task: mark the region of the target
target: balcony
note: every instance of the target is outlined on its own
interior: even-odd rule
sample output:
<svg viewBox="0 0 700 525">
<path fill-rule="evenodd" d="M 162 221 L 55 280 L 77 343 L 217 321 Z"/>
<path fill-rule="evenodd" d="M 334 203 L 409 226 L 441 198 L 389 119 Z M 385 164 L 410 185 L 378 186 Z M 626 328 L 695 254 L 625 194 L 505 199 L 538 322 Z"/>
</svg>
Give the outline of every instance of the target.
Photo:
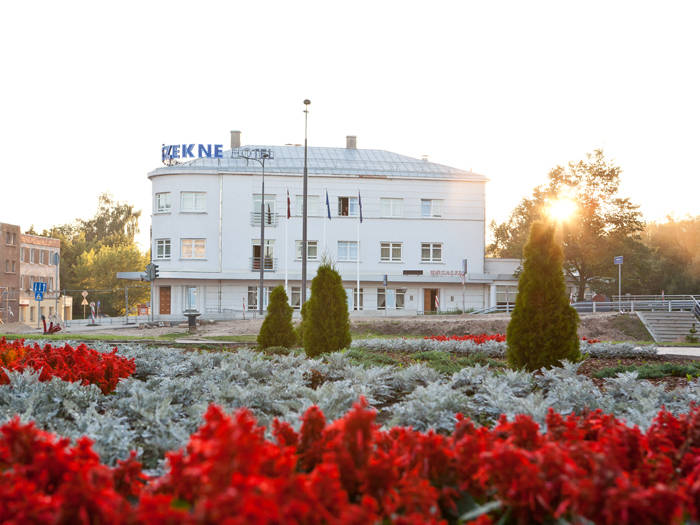
<svg viewBox="0 0 700 525">
<path fill-rule="evenodd" d="M 265 212 L 264 216 L 265 226 L 268 227 L 277 227 L 279 220 L 279 214 L 272 212 Z M 260 226 L 260 218 L 261 214 L 258 210 L 258 212 L 251 212 L 251 216 L 250 221 L 251 226 Z"/>
<path fill-rule="evenodd" d="M 264 271 L 277 271 L 277 259 L 270 257 L 264 257 Z M 259 271 L 261 263 L 261 257 L 250 257 L 250 267 L 251 271 Z"/>
</svg>

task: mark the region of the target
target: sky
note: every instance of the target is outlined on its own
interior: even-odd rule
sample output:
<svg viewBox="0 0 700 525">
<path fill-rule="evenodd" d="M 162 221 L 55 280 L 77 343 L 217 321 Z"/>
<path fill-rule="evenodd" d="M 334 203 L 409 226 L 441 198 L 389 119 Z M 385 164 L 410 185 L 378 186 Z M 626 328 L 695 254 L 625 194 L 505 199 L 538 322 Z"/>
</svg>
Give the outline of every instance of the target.
<svg viewBox="0 0 700 525">
<path fill-rule="evenodd" d="M 143 211 L 139 244 L 147 248 L 152 202 L 148 172 L 159 166 L 161 143 L 222 143 L 228 148 L 230 130 L 241 130 L 243 144 L 280 144 L 304 142 L 303 99 L 311 99 L 308 134 L 310 145 L 344 147 L 346 135 L 357 135 L 358 147 L 387 150 L 481 173 L 491 178 L 487 186 L 487 220 L 503 221 L 522 198 L 546 181 L 549 170 L 600 148 L 623 169 L 620 193 L 639 205 L 647 221 L 700 214 L 700 168 L 697 161 L 700 133 L 700 3 L 693 1 L 529 1 L 293 1 L 219 2 L 199 1 L 7 2 L 0 20 L 0 148 L 0 221 L 41 229 L 94 215 L 99 194 L 107 192 Z"/>
</svg>

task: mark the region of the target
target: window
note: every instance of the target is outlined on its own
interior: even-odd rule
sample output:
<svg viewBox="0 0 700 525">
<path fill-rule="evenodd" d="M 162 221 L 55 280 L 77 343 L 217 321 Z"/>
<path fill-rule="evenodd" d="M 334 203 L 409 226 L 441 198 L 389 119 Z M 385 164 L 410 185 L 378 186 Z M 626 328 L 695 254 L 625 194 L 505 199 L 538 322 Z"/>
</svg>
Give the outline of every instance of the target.
<svg viewBox="0 0 700 525">
<path fill-rule="evenodd" d="M 307 260 L 318 260 L 318 241 L 307 241 Z M 301 261 L 302 257 L 302 241 L 298 240 L 296 242 L 296 259 Z"/>
<path fill-rule="evenodd" d="M 184 302 L 185 306 L 185 310 L 197 310 L 197 301 L 198 291 L 197 287 L 193 286 L 184 286 L 185 295 Z"/>
<path fill-rule="evenodd" d="M 301 305 L 301 287 L 291 287 L 291 305 L 295 310 L 299 310 Z"/>
<path fill-rule="evenodd" d="M 403 199 L 399 198 L 380 198 L 382 217 L 403 217 Z"/>
<path fill-rule="evenodd" d="M 21 249 L 20 250 L 20 262 L 26 262 L 25 255 L 25 249 L 23 248 Z"/>
<path fill-rule="evenodd" d="M 274 239 L 266 239 L 265 242 L 264 265 L 264 269 L 269 270 L 274 270 Z M 261 252 L 260 239 L 252 239 L 252 261 L 251 270 L 260 270 L 261 256 Z"/>
<path fill-rule="evenodd" d="M 269 194 L 265 193 L 265 224 L 277 224 L 276 217 L 276 195 Z M 261 194 L 254 194 L 252 203 L 253 215 L 253 225 L 260 225 Z"/>
<path fill-rule="evenodd" d="M 358 261 L 358 245 L 357 241 L 338 241 L 338 261 Z"/>
<path fill-rule="evenodd" d="M 507 304 L 514 304 L 517 294 L 518 290 L 518 286 L 502 285 L 496 285 L 496 301 L 498 305 Z"/>
<path fill-rule="evenodd" d="M 380 260 L 383 262 L 400 262 L 402 259 L 402 243 L 381 242 L 380 245 Z"/>
<path fill-rule="evenodd" d="M 48 252 L 45 250 L 41 250 L 40 253 L 40 264 L 48 264 Z"/>
<path fill-rule="evenodd" d="M 421 199 L 421 217 L 442 217 L 442 212 L 441 210 L 442 206 L 442 200 L 430 199 Z"/>
<path fill-rule="evenodd" d="M 338 197 L 338 216 L 359 216 L 358 197 Z"/>
<path fill-rule="evenodd" d="M 258 310 L 258 286 L 248 286 L 247 303 L 247 310 Z M 268 305 L 269 288 L 264 286 L 263 291 L 263 306 L 264 308 Z"/>
<path fill-rule="evenodd" d="M 155 209 L 156 213 L 163 213 L 171 211 L 171 201 L 170 192 L 165 192 L 161 193 L 155 193 Z M 183 197 L 185 195 L 183 192 Z"/>
<path fill-rule="evenodd" d="M 181 239 L 181 258 L 186 259 L 204 259 L 206 255 L 206 239 Z"/>
<path fill-rule="evenodd" d="M 321 199 L 319 195 L 307 195 L 307 215 L 311 217 L 312 216 L 322 216 L 321 205 Z M 303 195 L 295 195 L 293 214 L 298 216 L 302 216 L 303 212 Z"/>
<path fill-rule="evenodd" d="M 353 288 L 353 310 L 357 311 L 358 310 L 363 310 L 363 303 L 364 289 L 362 288 L 359 289 L 359 301 L 358 298 L 358 290 L 357 288 Z"/>
<path fill-rule="evenodd" d="M 442 243 L 421 243 L 421 262 L 442 262 Z"/>
<path fill-rule="evenodd" d="M 15 245 L 16 243 L 16 234 L 11 232 L 6 232 L 6 244 L 9 245 Z"/>
<path fill-rule="evenodd" d="M 12 273 L 15 273 L 16 271 L 16 261 L 12 261 L 11 265 L 11 269 Z"/>
<path fill-rule="evenodd" d="M 49 277 L 47 287 L 49 291 L 53 291 L 54 289 L 53 281 L 53 277 Z"/>
<path fill-rule="evenodd" d="M 181 212 L 205 212 L 206 208 L 206 192 L 181 192 Z"/>
<path fill-rule="evenodd" d="M 405 297 L 406 289 L 402 288 L 396 289 L 377 288 L 377 310 L 394 309 L 405 309 Z"/>
<path fill-rule="evenodd" d="M 171 258 L 171 239 L 156 239 L 155 255 L 155 259 L 166 260 Z"/>
<path fill-rule="evenodd" d="M 35 263 L 36 261 L 36 251 L 35 249 L 31 249 L 30 252 L 30 263 Z"/>
</svg>

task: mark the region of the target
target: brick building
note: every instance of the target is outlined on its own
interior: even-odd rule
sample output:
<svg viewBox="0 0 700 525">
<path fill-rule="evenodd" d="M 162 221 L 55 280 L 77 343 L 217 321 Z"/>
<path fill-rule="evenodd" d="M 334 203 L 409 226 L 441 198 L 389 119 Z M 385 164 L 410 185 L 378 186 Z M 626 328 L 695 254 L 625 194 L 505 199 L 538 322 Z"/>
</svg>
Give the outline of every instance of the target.
<svg viewBox="0 0 700 525">
<path fill-rule="evenodd" d="M 20 278 L 20 251 L 19 247 L 21 234 L 19 226 L 0 222 L 0 319 L 3 323 L 18 322 L 19 304 Z"/>
</svg>

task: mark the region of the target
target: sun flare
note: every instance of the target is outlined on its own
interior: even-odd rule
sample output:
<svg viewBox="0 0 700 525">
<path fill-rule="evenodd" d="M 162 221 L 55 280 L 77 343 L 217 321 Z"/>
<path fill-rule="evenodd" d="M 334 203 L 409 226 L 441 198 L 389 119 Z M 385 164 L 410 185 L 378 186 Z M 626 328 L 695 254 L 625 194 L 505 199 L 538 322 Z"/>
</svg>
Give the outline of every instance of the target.
<svg viewBox="0 0 700 525">
<path fill-rule="evenodd" d="M 562 197 L 550 202 L 547 208 L 547 214 L 553 219 L 559 221 L 565 221 L 573 216 L 577 208 L 576 203 L 573 199 L 566 197 Z"/>
</svg>

